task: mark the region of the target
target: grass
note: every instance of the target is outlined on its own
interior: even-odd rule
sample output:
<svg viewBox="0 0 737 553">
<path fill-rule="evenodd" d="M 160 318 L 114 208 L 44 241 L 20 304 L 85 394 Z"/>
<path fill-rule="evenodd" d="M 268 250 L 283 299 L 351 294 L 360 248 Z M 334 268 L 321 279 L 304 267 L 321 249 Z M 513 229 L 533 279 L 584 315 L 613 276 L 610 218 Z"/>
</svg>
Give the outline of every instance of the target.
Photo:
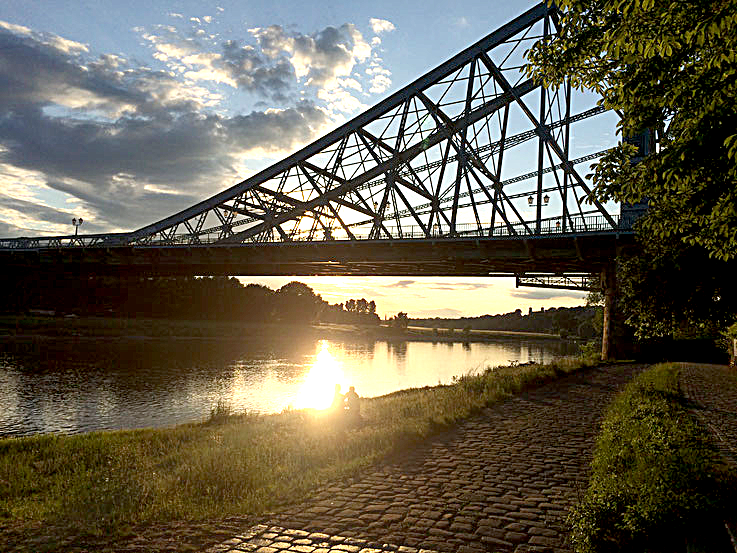
<svg viewBox="0 0 737 553">
<path fill-rule="evenodd" d="M 169 428 L 94 433 L 79 435 L 45 435 L 0 440 L 0 526 L 37 528 L 39 524 L 64 526 L 68 532 L 117 534 L 131 525 L 179 520 L 200 520 L 263 513 L 281 504 L 298 501 L 323 482 L 349 476 L 391 453 L 407 447 L 498 400 L 594 363 L 566 359 L 547 366 L 533 365 L 499 368 L 461 377 L 452 385 L 402 391 L 362 402 L 363 425 L 350 429 L 324 412 L 308 410 L 288 411 L 274 415 L 232 414 L 227 404 L 217 403 L 207 421 Z"/>
<path fill-rule="evenodd" d="M 577 553 L 599 553 L 619 551 L 684 551 L 697 533 L 702 537 L 723 534 L 723 523 L 729 513 L 737 510 L 735 476 L 721 460 L 706 430 L 689 414 L 687 404 L 679 387 L 678 367 L 674 364 L 661 364 L 643 373 L 630 383 L 608 408 L 596 446 L 589 485 L 581 502 L 571 513 L 572 540 Z"/>
</svg>

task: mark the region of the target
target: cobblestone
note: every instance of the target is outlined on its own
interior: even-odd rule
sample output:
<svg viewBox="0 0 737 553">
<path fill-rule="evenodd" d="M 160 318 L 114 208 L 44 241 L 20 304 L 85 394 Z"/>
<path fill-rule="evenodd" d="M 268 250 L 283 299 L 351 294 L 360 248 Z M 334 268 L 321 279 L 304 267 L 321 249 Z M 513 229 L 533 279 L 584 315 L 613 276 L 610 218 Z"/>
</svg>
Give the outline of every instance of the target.
<svg viewBox="0 0 737 553">
<path fill-rule="evenodd" d="M 355 480 L 318 489 L 309 500 L 271 515 L 267 524 L 251 528 L 223 549 L 221 544 L 207 551 L 236 551 L 251 544 L 282 553 L 302 552 L 321 553 L 399 552 L 404 553 L 470 553 L 476 551 L 522 552 L 533 551 L 570 551 L 566 542 L 565 515 L 587 483 L 592 449 L 605 406 L 642 366 L 622 365 L 589 370 L 570 375 L 487 408 L 481 414 L 373 468 Z M 301 538 L 287 548 L 276 550 L 283 537 Z M 264 535 L 278 535 L 270 540 Z"/>
<path fill-rule="evenodd" d="M 688 364 L 683 363 L 681 374 L 681 386 L 686 396 L 694 405 L 692 412 L 708 427 L 715 437 L 717 443 L 725 458 L 737 466 L 737 369 L 720 365 Z"/>
</svg>

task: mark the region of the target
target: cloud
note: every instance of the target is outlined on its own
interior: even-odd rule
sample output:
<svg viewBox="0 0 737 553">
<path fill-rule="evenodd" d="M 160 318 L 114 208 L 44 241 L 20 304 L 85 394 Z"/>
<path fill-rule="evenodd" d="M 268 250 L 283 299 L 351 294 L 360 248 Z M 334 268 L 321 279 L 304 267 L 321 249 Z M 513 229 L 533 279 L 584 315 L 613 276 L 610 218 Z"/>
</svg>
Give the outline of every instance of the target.
<svg viewBox="0 0 737 553">
<path fill-rule="evenodd" d="M 570 299 L 579 300 L 585 297 L 588 293 L 583 291 L 547 289 L 534 289 L 517 289 L 509 293 L 512 297 L 530 300 Z"/>
<path fill-rule="evenodd" d="M 390 32 L 396 29 L 394 24 L 387 20 L 375 18 L 370 18 L 369 23 L 374 33 L 379 34 L 383 32 Z"/>
<path fill-rule="evenodd" d="M 381 66 L 376 59 L 371 62 L 368 68 L 366 68 L 365 73 L 371 77 L 371 88 L 368 90 L 372 93 L 379 94 L 385 92 L 390 87 L 392 82 L 390 78 L 391 72 Z"/>
<path fill-rule="evenodd" d="M 168 14 L 174 24 L 135 29 L 151 50 L 154 67 L 149 67 L 115 54 L 92 55 L 87 45 L 63 37 L 0 21 L 0 182 L 5 233 L 24 234 L 37 227 L 65 231 L 70 213 L 86 218 L 85 231 L 131 230 L 184 208 L 242 179 L 252 158 L 261 167 L 265 157 L 282 157 L 316 138 L 353 113 L 367 107 L 358 97 L 387 90 L 391 75 L 354 25 L 348 23 L 305 34 L 275 26 L 250 30 L 249 42 L 216 41 L 200 29 L 212 16 L 187 19 L 175 11 Z M 252 106 L 230 113 L 225 94 L 246 92 Z M 390 23 L 378 19 L 382 32 L 388 32 Z"/>
<path fill-rule="evenodd" d="M 462 282 L 442 282 L 442 284 L 431 285 L 430 288 L 437 290 L 450 290 L 454 291 L 463 290 L 485 290 L 494 286 L 494 283 L 484 283 Z"/>
<path fill-rule="evenodd" d="M 331 26 L 310 35 L 289 32 L 280 26 L 274 25 L 264 28 L 256 28 L 248 30 L 258 41 L 262 51 L 267 56 L 275 60 L 286 52 L 298 78 L 304 78 L 307 85 L 319 88 L 334 88 L 338 85 L 337 78 L 350 75 L 355 65 L 365 61 L 371 56 L 371 46 L 364 40 L 362 34 L 353 25 L 348 23 L 336 28 Z"/>
<path fill-rule="evenodd" d="M 132 229 L 181 209 L 239 180 L 246 155 L 283 155 L 310 141 L 334 123 L 324 108 L 306 100 L 286 109 L 270 109 L 232 116 L 205 110 L 217 102 L 217 96 L 206 89 L 179 81 L 171 73 L 135 66 L 119 56 L 105 55 L 89 61 L 77 51 L 61 49 L 54 43 L 29 31 L 5 26 L 0 29 L 0 164 L 6 169 L 0 172 L 0 185 L 6 194 L 2 203 L 9 222 L 16 227 L 36 228 L 33 220 L 52 228 L 65 224 L 70 212 L 49 206 L 42 197 L 52 192 L 65 199 L 77 199 L 87 212 L 74 211 L 91 223 L 86 229 Z M 19 194 L 17 186 L 24 171 L 33 173 L 41 183 L 23 184 L 36 192 Z"/>
<path fill-rule="evenodd" d="M 414 280 L 400 280 L 393 284 L 388 284 L 387 286 L 391 287 L 400 288 L 407 288 L 412 285 L 416 283 L 416 281 Z"/>
<path fill-rule="evenodd" d="M 52 33 L 35 32 L 27 27 L 10 23 L 0 20 L 0 28 L 15 35 L 32 37 L 39 43 L 65 53 L 84 52 L 89 52 L 88 47 L 84 44 L 61 37 Z"/>
<path fill-rule="evenodd" d="M 263 97 L 271 97 L 277 100 L 286 101 L 289 91 L 296 86 L 296 76 L 294 68 L 288 60 L 283 57 L 275 59 L 272 63 L 268 63 L 265 57 L 260 54 L 251 46 L 245 46 L 241 47 L 233 41 L 229 41 L 224 44 L 222 57 L 213 65 L 223 71 L 235 82 L 237 87 L 257 93 Z"/>
<path fill-rule="evenodd" d="M 40 203 L 23 200 L 0 194 L 0 211 L 3 220 L 10 223 L 8 230 L 20 233 L 36 230 L 23 226 L 29 223 L 47 223 L 63 232 L 71 227 L 70 223 L 73 216 L 86 215 L 77 211 L 57 209 Z M 90 227 L 90 221 L 86 221 L 86 230 L 93 233 L 102 229 L 93 222 Z"/>
<path fill-rule="evenodd" d="M 439 309 L 426 309 L 414 310 L 409 314 L 413 318 L 433 318 L 437 317 L 442 318 L 458 318 L 464 315 L 461 310 L 450 308 L 441 308 Z"/>
</svg>

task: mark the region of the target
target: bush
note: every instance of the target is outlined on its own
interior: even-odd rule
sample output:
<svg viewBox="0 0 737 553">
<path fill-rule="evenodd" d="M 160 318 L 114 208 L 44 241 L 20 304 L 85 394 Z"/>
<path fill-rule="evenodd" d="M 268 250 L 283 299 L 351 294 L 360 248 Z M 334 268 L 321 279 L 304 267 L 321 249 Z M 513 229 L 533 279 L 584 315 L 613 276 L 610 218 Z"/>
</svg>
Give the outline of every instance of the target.
<svg viewBox="0 0 737 553">
<path fill-rule="evenodd" d="M 684 549 L 689 530 L 709 533 L 708 529 L 720 524 L 737 505 L 733 498 L 737 488 L 734 475 L 723 464 L 715 447 L 707 438 L 708 432 L 689 415 L 678 382 L 678 370 L 674 364 L 659 365 L 636 378 L 610 405 L 597 441 L 589 486 L 581 503 L 573 509 L 569 518 L 572 528 L 571 538 L 577 553 L 600 553 L 618 551 L 669 551 Z"/>
</svg>

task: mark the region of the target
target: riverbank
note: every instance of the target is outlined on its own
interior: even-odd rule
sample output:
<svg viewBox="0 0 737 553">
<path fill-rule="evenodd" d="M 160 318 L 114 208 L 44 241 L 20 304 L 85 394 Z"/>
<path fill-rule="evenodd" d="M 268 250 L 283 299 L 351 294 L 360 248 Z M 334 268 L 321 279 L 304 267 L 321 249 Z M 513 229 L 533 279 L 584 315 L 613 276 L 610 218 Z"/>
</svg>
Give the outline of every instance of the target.
<svg viewBox="0 0 737 553">
<path fill-rule="evenodd" d="M 288 333 L 294 336 L 330 339 L 334 337 L 371 340 L 451 342 L 488 342 L 504 338 L 527 338 L 535 340 L 561 340 L 560 336 L 555 334 L 486 330 L 452 331 L 422 327 L 411 327 L 400 329 L 382 325 L 364 325 L 321 323 L 310 324 L 264 323 L 243 323 L 235 321 L 190 320 L 133 318 L 89 317 L 23 316 L 3 315 L 0 319 L 0 339 L 13 340 L 25 340 L 40 336 L 89 338 L 112 337 L 193 338 L 235 338 L 254 335 L 266 337 L 279 336 Z"/>
<path fill-rule="evenodd" d="M 486 371 L 482 375 L 462 377 L 453 385 L 403 391 L 362 402 L 363 423 L 353 428 L 321 411 L 288 411 L 278 415 L 262 416 L 230 413 L 226 405 L 219 405 L 205 422 L 166 429 L 91 433 L 77 436 L 50 435 L 0 440 L 0 540 L 17 545 L 19 551 L 32 542 L 37 550 L 69 550 L 80 534 L 94 541 L 120 538 L 139 526 L 170 524 L 177 520 L 198 521 L 254 516 L 303 498 L 323 482 L 348 478 L 389 454 L 411 447 L 430 435 L 500 399 L 540 385 L 590 364 L 584 361 L 562 361 L 552 365 L 512 367 Z"/>
</svg>

